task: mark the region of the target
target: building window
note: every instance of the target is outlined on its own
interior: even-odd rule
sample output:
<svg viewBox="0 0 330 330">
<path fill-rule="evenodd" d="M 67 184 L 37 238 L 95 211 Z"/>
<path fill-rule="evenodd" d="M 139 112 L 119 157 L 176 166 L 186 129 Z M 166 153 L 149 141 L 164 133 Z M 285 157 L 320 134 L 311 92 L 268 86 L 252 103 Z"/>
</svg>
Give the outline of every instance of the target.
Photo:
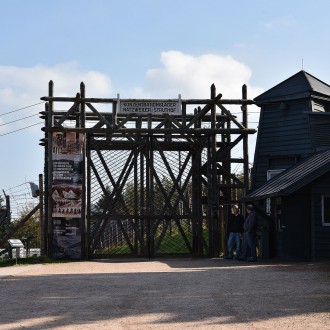
<svg viewBox="0 0 330 330">
<path fill-rule="evenodd" d="M 316 112 L 325 112 L 325 108 L 323 104 L 321 104 L 314 102 L 314 104 L 313 111 Z"/>
<path fill-rule="evenodd" d="M 324 195 L 326 196 L 322 196 L 322 225 L 325 226 L 330 226 L 330 195 Z"/>
<path fill-rule="evenodd" d="M 268 181 L 279 174 L 285 170 L 283 169 L 279 169 L 275 170 L 268 170 L 267 173 L 267 181 Z M 269 216 L 271 213 L 271 199 L 269 198 L 267 198 L 266 203 L 266 212 Z"/>
</svg>

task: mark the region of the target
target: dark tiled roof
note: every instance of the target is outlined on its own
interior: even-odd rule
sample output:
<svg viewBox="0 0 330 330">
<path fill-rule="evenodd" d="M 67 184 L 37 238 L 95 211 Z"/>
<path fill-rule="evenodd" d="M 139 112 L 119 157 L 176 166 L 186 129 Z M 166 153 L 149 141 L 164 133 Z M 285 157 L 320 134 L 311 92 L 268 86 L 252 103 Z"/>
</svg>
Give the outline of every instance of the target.
<svg viewBox="0 0 330 330">
<path fill-rule="evenodd" d="M 326 95 L 330 96 L 330 86 L 313 76 L 304 71 L 303 71 L 305 74 L 305 76 L 309 83 L 313 92 L 315 92 Z"/>
<path fill-rule="evenodd" d="M 262 186 L 248 194 L 248 195 L 242 199 L 246 201 L 264 199 L 269 197 L 284 196 L 289 195 L 330 171 L 330 149 L 327 149 L 310 156 L 288 169 L 278 175 L 267 182 Z"/>
<path fill-rule="evenodd" d="M 258 96 L 254 99 L 257 103 L 262 103 L 266 101 L 288 100 L 300 98 L 309 97 L 313 94 L 321 94 L 327 97 L 330 97 L 330 86 L 322 81 L 303 70 L 297 73 L 289 78 L 270 89 L 262 94 Z"/>
</svg>

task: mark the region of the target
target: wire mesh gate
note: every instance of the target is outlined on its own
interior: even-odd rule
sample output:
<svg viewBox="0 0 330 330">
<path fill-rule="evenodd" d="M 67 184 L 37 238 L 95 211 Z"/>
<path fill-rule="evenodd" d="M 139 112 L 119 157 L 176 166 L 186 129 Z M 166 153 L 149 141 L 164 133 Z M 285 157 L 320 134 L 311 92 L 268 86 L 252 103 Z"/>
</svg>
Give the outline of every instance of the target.
<svg viewBox="0 0 330 330">
<path fill-rule="evenodd" d="M 45 250 L 47 255 L 55 257 L 65 255 L 75 258 L 90 258 L 126 256 L 149 257 L 176 255 L 205 256 L 213 257 L 224 251 L 225 231 L 225 219 L 230 211 L 230 204 L 237 201 L 235 190 L 240 189 L 245 193 L 248 189 L 249 176 L 248 161 L 248 134 L 254 134 L 256 130 L 247 128 L 247 105 L 255 103 L 246 97 L 246 85 L 242 90 L 242 100 L 223 100 L 221 94 L 215 95 L 215 86 L 211 85 L 211 98 L 204 100 L 180 100 L 180 113 L 118 113 L 120 99 L 85 98 L 85 86 L 81 82 L 80 91 L 74 98 L 53 97 L 53 81 L 49 85 L 49 96 L 40 98 L 48 102 L 42 116 L 45 120 L 45 136 L 41 144 L 45 146 L 45 185 L 44 189 L 45 221 Z M 224 105 L 241 105 L 242 122 L 238 120 Z M 174 102 L 147 100 L 131 100 L 127 103 L 138 104 L 170 104 Z M 68 111 L 56 110 L 55 102 L 69 102 L 74 103 Z M 242 175 L 238 176 L 230 169 L 233 163 L 242 164 Z M 99 111 L 93 104 L 112 105 L 111 111 Z M 232 157 L 231 152 L 237 146 L 243 157 Z M 204 104 L 203 109 L 199 106 L 192 110 L 187 108 L 197 104 Z"/>
<path fill-rule="evenodd" d="M 202 195 L 200 188 L 195 185 L 199 180 L 200 173 L 194 172 L 193 168 L 201 165 L 200 161 L 206 160 L 205 149 L 207 142 L 206 138 L 194 139 L 171 138 L 168 142 L 166 137 L 147 135 L 138 138 L 134 141 L 130 140 L 128 145 L 122 150 L 126 137 L 113 138 L 109 141 L 94 139 L 90 140 L 90 167 L 91 171 L 90 182 L 91 207 L 90 212 L 90 254 L 96 257 L 105 257 L 129 255 L 134 256 L 152 257 L 166 255 L 208 255 L 208 246 L 207 242 L 208 232 L 205 219 L 196 216 L 203 210 L 198 210 L 202 205 L 194 205 L 193 200 Z"/>
</svg>

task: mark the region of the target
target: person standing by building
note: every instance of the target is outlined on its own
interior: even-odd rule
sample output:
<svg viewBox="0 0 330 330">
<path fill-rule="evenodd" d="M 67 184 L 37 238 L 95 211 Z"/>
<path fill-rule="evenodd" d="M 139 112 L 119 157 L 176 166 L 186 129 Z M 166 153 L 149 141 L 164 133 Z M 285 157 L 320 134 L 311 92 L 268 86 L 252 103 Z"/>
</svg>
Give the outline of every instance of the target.
<svg viewBox="0 0 330 330">
<path fill-rule="evenodd" d="M 233 254 L 235 243 L 236 245 L 236 254 L 235 259 L 238 259 L 240 257 L 241 245 L 241 236 L 243 232 L 243 226 L 244 220 L 243 216 L 239 213 L 239 208 L 236 204 L 232 206 L 232 213 L 228 219 L 227 230 L 229 234 L 228 239 L 227 247 L 228 251 L 228 255 L 224 258 L 229 259 L 233 259 L 234 255 Z"/>
<path fill-rule="evenodd" d="M 253 207 L 253 205 L 249 204 L 246 207 L 247 216 L 245 219 L 243 227 L 244 227 L 243 246 L 243 254 L 242 258 L 238 259 L 241 261 L 245 261 L 245 260 L 253 262 L 257 261 L 256 249 L 255 240 L 257 225 L 257 217 Z M 250 253 L 251 255 L 249 259 L 247 259 L 249 250 L 250 248 Z"/>
</svg>

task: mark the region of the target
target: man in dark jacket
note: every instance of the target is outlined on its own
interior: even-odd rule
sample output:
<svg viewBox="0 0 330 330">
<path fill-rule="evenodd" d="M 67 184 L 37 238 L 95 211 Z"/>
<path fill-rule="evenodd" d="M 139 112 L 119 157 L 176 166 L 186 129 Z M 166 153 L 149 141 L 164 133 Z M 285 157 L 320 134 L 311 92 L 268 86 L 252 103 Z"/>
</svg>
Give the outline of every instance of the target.
<svg viewBox="0 0 330 330">
<path fill-rule="evenodd" d="M 243 216 L 239 213 L 239 208 L 236 204 L 232 206 L 232 213 L 229 218 L 228 220 L 227 229 L 228 233 L 229 233 L 227 246 L 228 250 L 228 255 L 224 258 L 229 259 L 233 259 L 233 251 L 235 243 L 236 243 L 236 254 L 235 259 L 238 259 L 240 255 L 241 245 L 241 235 L 243 232 L 243 226 L 244 220 Z"/>
<path fill-rule="evenodd" d="M 257 261 L 256 250 L 255 240 L 257 225 L 257 217 L 255 212 L 253 208 L 253 205 L 250 204 L 246 206 L 246 208 L 247 216 L 244 222 L 244 227 L 243 248 L 243 254 L 242 258 L 238 259 L 241 261 L 245 260 L 252 261 Z M 251 258 L 247 259 L 249 248 L 251 253 Z"/>
</svg>

